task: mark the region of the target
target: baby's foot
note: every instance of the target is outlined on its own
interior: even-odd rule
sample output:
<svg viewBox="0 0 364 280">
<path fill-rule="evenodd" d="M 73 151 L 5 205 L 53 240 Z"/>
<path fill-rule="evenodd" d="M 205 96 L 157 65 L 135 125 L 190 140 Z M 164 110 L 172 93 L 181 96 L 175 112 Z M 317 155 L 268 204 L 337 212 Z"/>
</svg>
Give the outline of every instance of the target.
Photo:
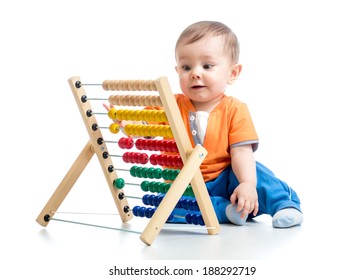
<svg viewBox="0 0 364 280">
<path fill-rule="evenodd" d="M 245 223 L 247 219 L 248 215 L 247 215 L 243 218 L 240 217 L 242 213 L 242 211 L 238 212 L 236 212 L 236 209 L 237 205 L 232 206 L 232 204 L 230 204 L 226 207 L 225 212 L 227 217 L 230 222 L 237 225 L 241 225 L 245 224 Z"/>
<path fill-rule="evenodd" d="M 272 223 L 273 227 L 278 228 L 287 228 L 299 225 L 303 222 L 303 216 L 301 212 L 294 208 L 286 208 L 277 212 L 273 217 Z"/>
</svg>

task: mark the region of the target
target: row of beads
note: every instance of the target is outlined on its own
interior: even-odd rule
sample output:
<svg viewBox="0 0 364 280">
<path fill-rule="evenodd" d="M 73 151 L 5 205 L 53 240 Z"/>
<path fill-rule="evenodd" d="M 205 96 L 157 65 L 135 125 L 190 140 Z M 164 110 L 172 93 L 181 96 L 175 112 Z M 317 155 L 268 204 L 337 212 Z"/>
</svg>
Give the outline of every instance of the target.
<svg viewBox="0 0 364 280">
<path fill-rule="evenodd" d="M 141 184 L 141 189 L 145 192 L 163 193 L 167 193 L 167 192 L 170 188 L 172 184 L 172 183 L 159 182 L 155 181 L 143 181 Z M 195 197 L 191 186 L 189 184 L 183 194 L 183 196 Z"/>
<path fill-rule="evenodd" d="M 132 138 L 128 137 L 123 137 L 118 140 L 118 146 L 122 149 L 129 149 L 133 148 L 134 144 L 134 142 Z"/>
<path fill-rule="evenodd" d="M 135 143 L 131 137 L 123 137 L 118 140 L 118 146 L 122 149 L 129 149 L 133 148 L 135 144 L 135 147 L 139 150 L 158 151 L 169 152 L 178 153 L 178 148 L 176 143 L 174 140 L 170 140 L 146 139 L 140 138 L 135 141 Z"/>
<path fill-rule="evenodd" d="M 173 134 L 170 126 L 168 125 L 156 125 L 136 124 L 126 124 L 124 128 L 124 132 L 128 135 L 145 137 L 148 136 L 158 137 L 159 136 L 166 138 L 173 138 Z"/>
<path fill-rule="evenodd" d="M 144 164 L 148 163 L 149 158 L 147 154 L 146 153 L 130 152 L 125 152 L 122 157 L 124 162 L 127 163 L 135 163 Z"/>
<path fill-rule="evenodd" d="M 110 119 L 122 121 L 122 120 L 133 121 L 137 121 L 158 122 L 167 122 L 168 120 L 166 114 L 164 110 L 140 110 L 120 109 L 112 108 L 108 111 L 108 115 Z"/>
<path fill-rule="evenodd" d="M 107 90 L 116 91 L 157 91 L 157 89 L 154 81 L 152 80 L 104 80 L 102 84 L 102 88 L 107 91 Z"/>
<path fill-rule="evenodd" d="M 159 107 L 163 106 L 161 101 L 160 96 L 146 95 L 110 95 L 108 99 L 108 100 L 111 105 L 126 106 L 148 106 Z"/>
<path fill-rule="evenodd" d="M 199 208 L 196 199 L 182 198 L 180 198 L 175 208 L 178 208 L 186 210 L 195 211 L 199 211 Z M 142 202 L 146 205 L 158 207 L 163 199 L 165 195 L 163 194 L 155 195 L 151 194 L 147 194 L 142 197 Z"/>
<path fill-rule="evenodd" d="M 162 193 L 165 194 L 170 188 L 172 184 L 173 183 L 169 183 L 154 181 L 143 181 L 140 186 L 143 191 L 146 192 Z M 121 178 L 116 178 L 113 182 L 114 187 L 118 189 L 122 189 L 125 185 L 125 181 Z M 186 189 L 183 195 L 184 196 L 194 197 L 194 194 L 191 186 L 189 184 Z"/>
<path fill-rule="evenodd" d="M 175 155 L 157 154 L 152 154 L 149 159 L 149 160 L 152 165 L 156 165 L 167 166 L 177 168 L 182 168 L 183 166 L 183 162 L 180 156 L 179 155 Z"/>
<path fill-rule="evenodd" d="M 135 206 L 132 211 L 135 217 L 142 217 L 151 218 L 154 214 L 156 210 L 156 208 L 147 207 L 141 206 Z M 185 220 L 187 224 L 191 224 L 204 226 L 205 224 L 203 220 L 202 215 L 197 213 L 187 213 L 185 217 Z M 174 219 L 174 215 L 172 214 L 168 217 L 167 222 L 173 221 L 172 220 Z"/>
<path fill-rule="evenodd" d="M 154 214 L 156 210 L 156 208 L 147 207 L 141 206 L 134 206 L 132 210 L 134 216 L 138 217 L 142 217 L 151 218 Z M 169 217 L 168 216 L 167 222 L 173 220 L 174 217 L 172 213 Z"/>
<path fill-rule="evenodd" d="M 148 163 L 148 161 L 153 165 L 170 166 L 168 167 L 180 168 L 183 166 L 183 162 L 180 156 L 178 155 L 174 155 L 154 154 L 150 155 L 150 158 L 147 153 L 131 152 L 125 152 L 122 156 L 123 161 L 126 163 L 135 163 L 144 164 Z"/>
<path fill-rule="evenodd" d="M 132 166 L 130 170 L 130 172 L 131 176 L 140 178 L 159 179 L 163 178 L 164 180 L 168 180 L 172 181 L 176 178 L 180 171 L 181 170 L 175 169 L 166 169 L 156 168 L 150 167 Z"/>
<path fill-rule="evenodd" d="M 176 142 L 173 140 L 166 140 L 148 139 L 144 139 L 140 138 L 136 140 L 135 145 L 138 150 L 160 151 L 167 152 L 172 152 L 179 153 L 178 148 Z"/>
</svg>

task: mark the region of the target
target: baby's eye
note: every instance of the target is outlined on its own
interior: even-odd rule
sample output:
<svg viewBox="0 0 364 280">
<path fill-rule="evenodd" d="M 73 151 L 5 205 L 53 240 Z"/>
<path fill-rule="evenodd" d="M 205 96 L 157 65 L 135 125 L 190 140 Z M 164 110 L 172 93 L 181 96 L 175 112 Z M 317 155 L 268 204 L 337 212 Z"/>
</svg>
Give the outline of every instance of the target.
<svg viewBox="0 0 364 280">
<path fill-rule="evenodd" d="M 202 67 L 207 70 L 212 68 L 214 66 L 211 64 L 206 64 Z"/>
<path fill-rule="evenodd" d="M 184 65 L 181 67 L 184 71 L 188 71 L 192 69 L 187 65 Z"/>
</svg>

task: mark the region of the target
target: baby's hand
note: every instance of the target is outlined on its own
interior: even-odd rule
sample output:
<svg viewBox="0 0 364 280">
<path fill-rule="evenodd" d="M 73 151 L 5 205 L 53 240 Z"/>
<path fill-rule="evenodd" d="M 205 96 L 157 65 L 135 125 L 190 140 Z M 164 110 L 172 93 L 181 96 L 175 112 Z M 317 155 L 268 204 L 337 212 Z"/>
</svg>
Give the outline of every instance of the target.
<svg viewBox="0 0 364 280">
<path fill-rule="evenodd" d="M 251 186 L 251 185 L 246 184 L 242 183 L 238 185 L 238 186 L 234 191 L 230 198 L 232 205 L 236 205 L 234 204 L 237 203 L 236 211 L 241 212 L 242 210 L 241 218 L 243 218 L 247 215 L 253 212 L 253 215 L 256 216 L 258 212 L 259 208 L 258 201 L 258 197 L 257 193 L 256 188 Z"/>
</svg>

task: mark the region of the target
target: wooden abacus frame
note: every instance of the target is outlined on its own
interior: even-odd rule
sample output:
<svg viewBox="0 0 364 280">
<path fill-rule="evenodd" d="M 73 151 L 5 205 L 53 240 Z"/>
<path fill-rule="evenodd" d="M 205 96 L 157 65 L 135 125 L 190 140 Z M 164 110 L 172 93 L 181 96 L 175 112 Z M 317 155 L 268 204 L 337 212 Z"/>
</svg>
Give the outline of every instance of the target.
<svg viewBox="0 0 364 280">
<path fill-rule="evenodd" d="M 155 80 L 105 80 L 102 85 L 104 90 L 119 91 L 158 91 L 160 96 L 148 96 L 144 98 L 132 99 L 136 96 L 115 95 L 108 98 L 111 105 L 162 106 L 165 112 L 181 157 L 184 165 L 144 230 L 139 238 L 150 246 L 157 236 L 189 184 L 191 184 L 193 191 L 207 230 L 208 234 L 216 234 L 221 230 L 199 167 L 208 152 L 202 146 L 198 145 L 193 149 L 186 131 L 182 118 L 166 76 Z M 123 191 L 114 187 L 113 183 L 117 176 L 116 171 L 110 171 L 109 167 L 113 165 L 110 157 L 104 158 L 103 153 L 108 150 L 104 143 L 98 143 L 97 139 L 103 139 L 100 129 L 94 129 L 93 125 L 98 123 L 94 115 L 87 116 L 85 112 L 92 110 L 80 78 L 76 76 L 68 80 L 90 138 L 85 146 L 39 215 L 36 220 L 41 226 L 47 226 L 49 222 L 95 153 L 100 163 L 122 222 L 130 221 L 133 216 Z"/>
</svg>

